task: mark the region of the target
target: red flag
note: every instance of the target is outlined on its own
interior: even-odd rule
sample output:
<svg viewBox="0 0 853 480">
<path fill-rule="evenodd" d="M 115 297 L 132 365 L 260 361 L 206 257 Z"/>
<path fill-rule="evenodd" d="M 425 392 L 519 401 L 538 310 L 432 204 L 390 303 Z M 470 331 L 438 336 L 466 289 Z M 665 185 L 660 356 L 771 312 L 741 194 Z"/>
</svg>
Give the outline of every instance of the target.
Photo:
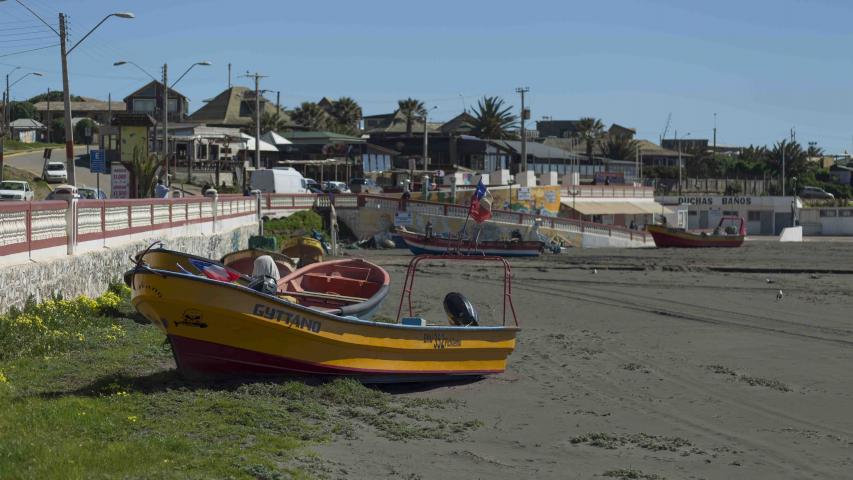
<svg viewBox="0 0 853 480">
<path fill-rule="evenodd" d="M 482 223 L 491 218 L 492 216 L 491 210 L 492 196 L 484 184 L 483 184 L 481 179 L 471 199 L 471 203 L 469 209 L 469 216 L 474 219 L 476 223 Z"/>
</svg>

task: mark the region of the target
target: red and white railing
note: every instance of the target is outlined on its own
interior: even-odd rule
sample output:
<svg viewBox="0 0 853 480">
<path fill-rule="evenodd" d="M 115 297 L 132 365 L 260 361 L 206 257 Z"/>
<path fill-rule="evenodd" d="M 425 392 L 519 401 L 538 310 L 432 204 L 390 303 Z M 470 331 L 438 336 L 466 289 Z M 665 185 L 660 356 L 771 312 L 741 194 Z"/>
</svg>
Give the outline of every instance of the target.
<svg viewBox="0 0 853 480">
<path fill-rule="evenodd" d="M 210 231 L 216 231 L 218 222 L 240 217 L 257 217 L 257 198 L 234 195 L 221 195 L 217 197 L 203 197 L 172 199 L 96 200 L 16 202 L 0 202 L 0 257 L 42 251 L 63 246 L 68 254 L 73 254 L 77 245 L 86 242 L 111 239 L 195 224 L 210 223 Z"/>
</svg>

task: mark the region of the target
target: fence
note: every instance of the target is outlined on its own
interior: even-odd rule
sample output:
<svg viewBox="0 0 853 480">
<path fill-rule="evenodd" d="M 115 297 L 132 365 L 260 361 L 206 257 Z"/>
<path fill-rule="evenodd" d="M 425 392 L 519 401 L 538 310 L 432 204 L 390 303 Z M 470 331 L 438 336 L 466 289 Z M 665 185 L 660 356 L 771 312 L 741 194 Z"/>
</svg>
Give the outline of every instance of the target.
<svg viewBox="0 0 853 480">
<path fill-rule="evenodd" d="M 53 249 L 58 253 L 63 247 L 67 254 L 73 254 L 78 245 L 87 242 L 115 238 L 196 224 L 210 224 L 210 230 L 215 231 L 219 222 L 234 218 L 257 215 L 257 199 L 249 197 L 224 195 L 216 197 L 207 197 L 172 199 L 98 200 L 7 202 L 0 204 L 0 257 Z"/>
<path fill-rule="evenodd" d="M 210 230 L 215 232 L 218 222 L 235 218 L 258 215 L 256 198 L 236 195 L 222 195 L 217 197 L 195 197 L 175 199 L 97 200 L 14 202 L 0 203 L 0 257 L 51 250 L 73 255 L 78 246 L 89 242 L 100 241 L 199 224 L 210 225 Z M 314 208 L 329 208 L 332 204 L 337 209 L 380 209 L 392 212 L 405 210 L 420 214 L 465 218 L 469 209 L 465 206 L 403 199 L 377 195 L 262 194 L 260 200 L 261 210 L 306 210 Z M 538 222 L 541 227 L 569 233 L 590 233 L 646 243 L 649 239 L 645 232 L 589 222 L 558 217 L 544 217 L 512 211 L 493 210 L 493 221 L 532 227 Z"/>
<path fill-rule="evenodd" d="M 616 226 L 607 225 L 559 217 L 543 217 L 525 213 L 501 210 L 492 210 L 492 221 L 527 226 L 533 226 L 538 220 L 541 227 L 569 233 L 583 234 L 588 233 L 601 235 L 645 243 L 651 240 L 647 233 Z M 460 218 L 467 218 L 468 208 L 462 205 L 437 203 L 371 195 L 351 195 L 357 198 L 360 207 L 371 209 L 382 209 L 390 211 L 410 211 L 414 213 Z M 337 203 L 342 196 L 337 196 L 335 200 L 337 209 Z"/>
</svg>

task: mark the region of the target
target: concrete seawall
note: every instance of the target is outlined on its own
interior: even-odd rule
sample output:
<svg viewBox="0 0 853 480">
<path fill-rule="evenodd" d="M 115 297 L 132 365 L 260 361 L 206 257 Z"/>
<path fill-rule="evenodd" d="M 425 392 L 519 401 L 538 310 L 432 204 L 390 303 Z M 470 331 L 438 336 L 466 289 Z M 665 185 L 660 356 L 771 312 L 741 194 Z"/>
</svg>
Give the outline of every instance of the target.
<svg viewBox="0 0 853 480">
<path fill-rule="evenodd" d="M 120 280 L 124 272 L 133 266 L 129 257 L 145 248 L 158 237 L 107 247 L 72 256 L 65 256 L 0 268 L 0 314 L 12 307 L 22 307 L 30 296 L 37 301 L 56 295 L 71 298 L 81 295 L 96 296 L 103 293 L 111 281 Z M 257 224 L 251 224 L 215 234 L 173 236 L 163 239 L 167 248 L 186 252 L 209 258 L 217 259 L 227 253 L 247 247 L 249 237 L 257 232 Z"/>
</svg>

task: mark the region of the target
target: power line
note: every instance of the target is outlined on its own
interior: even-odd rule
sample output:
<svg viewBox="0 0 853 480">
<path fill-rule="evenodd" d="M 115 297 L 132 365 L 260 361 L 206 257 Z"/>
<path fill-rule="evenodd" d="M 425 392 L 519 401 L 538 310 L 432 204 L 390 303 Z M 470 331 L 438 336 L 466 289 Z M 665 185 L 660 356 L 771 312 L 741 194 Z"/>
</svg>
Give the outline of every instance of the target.
<svg viewBox="0 0 853 480">
<path fill-rule="evenodd" d="M 0 58 L 8 57 L 11 56 L 16 55 L 42 50 L 59 46 L 59 44 L 51 44 L 53 45 L 48 45 L 15 52 L 0 54 Z"/>
</svg>

